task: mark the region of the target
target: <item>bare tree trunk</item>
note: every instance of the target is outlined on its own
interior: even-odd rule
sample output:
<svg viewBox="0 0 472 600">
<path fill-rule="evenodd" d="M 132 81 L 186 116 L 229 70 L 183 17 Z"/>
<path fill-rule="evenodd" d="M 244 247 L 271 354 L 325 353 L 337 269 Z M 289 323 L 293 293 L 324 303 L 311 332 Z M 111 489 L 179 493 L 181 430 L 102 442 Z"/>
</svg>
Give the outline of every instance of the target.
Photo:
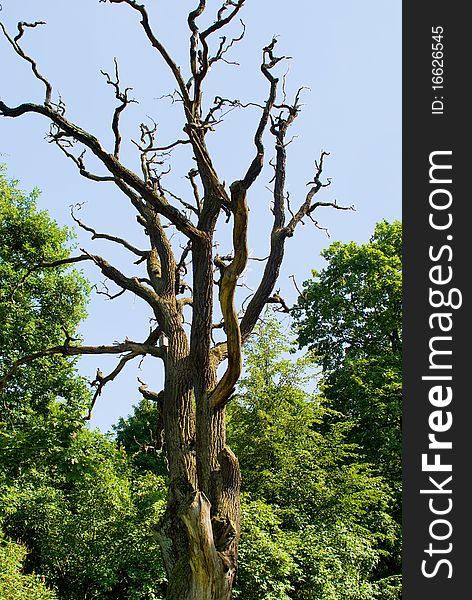
<svg viewBox="0 0 472 600">
<path fill-rule="evenodd" d="M 211 510 L 210 502 L 202 492 L 196 492 L 186 505 L 181 507 L 179 515 L 180 521 L 184 525 L 187 544 L 169 574 L 167 600 L 230 600 L 235 576 L 235 566 L 231 559 L 232 552 L 220 552 L 215 544 L 214 530 L 212 525 Z M 175 537 L 178 531 L 174 531 L 171 535 Z"/>
<path fill-rule="evenodd" d="M 240 526 L 240 513 L 239 500 L 240 478 L 238 460 L 226 445 L 224 408 L 212 408 L 207 392 L 198 398 L 194 397 L 193 386 L 196 379 L 201 383 L 210 376 L 209 384 L 216 382 L 216 375 L 210 368 L 204 377 L 202 371 L 195 377 L 193 368 L 189 361 L 189 350 L 185 332 L 178 326 L 170 335 L 166 366 L 166 382 L 163 397 L 164 439 L 170 474 L 170 482 L 167 509 L 160 525 L 158 534 L 168 578 L 167 600 L 229 600 L 235 579 Z"/>
</svg>

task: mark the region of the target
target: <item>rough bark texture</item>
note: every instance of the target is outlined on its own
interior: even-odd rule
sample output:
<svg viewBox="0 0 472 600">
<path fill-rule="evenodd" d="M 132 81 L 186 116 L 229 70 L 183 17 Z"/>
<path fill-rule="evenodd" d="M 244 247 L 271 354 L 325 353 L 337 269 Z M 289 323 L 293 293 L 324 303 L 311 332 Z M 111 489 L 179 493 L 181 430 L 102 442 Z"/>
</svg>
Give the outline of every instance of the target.
<svg viewBox="0 0 472 600">
<path fill-rule="evenodd" d="M 206 75 L 216 62 L 227 62 L 225 56 L 245 35 L 225 36 L 215 38 L 236 19 L 246 0 L 224 1 L 211 25 L 201 30 L 198 23 L 207 9 L 205 0 L 200 0 L 187 19 L 190 34 L 189 81 L 154 32 L 146 8 L 136 0 L 107 0 L 112 4 L 125 4 L 138 17 L 143 33 L 171 72 L 183 110 L 177 140 L 159 147 L 156 143 L 157 126 L 141 125 L 141 139 L 138 148 L 142 174 L 133 173 L 121 160 L 120 151 L 124 138 L 119 119 L 130 103 L 129 88 L 122 88 L 116 59 L 114 76 L 104 73 L 118 103 L 112 117 L 113 148 L 109 152 L 98 138 L 67 118 L 65 105 L 59 96 L 55 104 L 53 86 L 41 73 L 35 60 L 25 53 L 21 45 L 24 32 L 43 23 L 18 23 L 18 34 L 13 38 L 1 23 L 2 32 L 20 59 L 30 64 L 33 74 L 46 89 L 43 104 L 27 102 L 11 107 L 0 96 L 0 116 L 16 119 L 31 113 L 48 119 L 51 125 L 49 138 L 76 166 L 81 176 L 96 182 L 110 182 L 128 198 L 148 239 L 148 248 L 140 249 L 114 235 L 98 232 L 72 215 L 77 225 L 92 235 L 124 247 L 147 268 L 147 277 L 127 276 L 103 258 L 85 251 L 70 259 L 40 264 L 32 270 L 62 267 L 66 264 L 89 260 L 120 289 L 110 299 L 129 291 L 149 305 L 157 323 L 145 341 L 116 343 L 93 347 L 73 345 L 68 333 L 62 346 L 39 348 L 33 355 L 21 357 L 1 375 L 0 390 L 15 371 L 34 359 L 57 353 L 67 356 L 82 354 L 122 354 L 116 368 L 105 376 L 97 369 L 95 401 L 108 381 L 114 379 L 130 360 L 147 355 L 164 360 L 166 381 L 159 395 L 142 385 L 140 389 L 151 398 L 158 398 L 162 410 L 163 438 L 169 471 L 169 488 L 166 512 L 157 531 L 168 576 L 167 600 L 229 600 L 236 576 L 240 523 L 240 471 L 237 459 L 226 443 L 225 406 L 230 401 L 242 369 L 242 346 L 253 330 L 267 302 L 276 302 L 288 309 L 278 293 L 273 294 L 284 255 L 284 246 L 299 224 L 321 206 L 340 208 L 335 202 L 313 202 L 314 195 L 329 184 L 320 181 L 326 153 L 322 153 L 308 192 L 292 213 L 285 188 L 287 131 L 299 112 L 299 91 L 290 105 L 283 90 L 281 103 L 277 104 L 278 82 L 274 70 L 285 57 L 275 56 L 276 38 L 263 48 L 260 70 L 268 85 L 267 100 L 261 105 L 253 104 L 262 111 L 253 136 L 255 151 L 246 171 L 228 189 L 212 162 L 205 138 L 218 124 L 221 111 L 242 106 L 242 102 L 217 96 L 206 115 L 203 111 L 203 92 Z M 264 134 L 270 134 L 275 147 L 270 254 L 254 294 L 244 310 L 236 303 L 236 287 L 248 261 L 248 205 L 258 199 L 251 196 L 251 187 L 259 177 L 265 164 Z M 191 148 L 195 167 L 188 174 L 191 190 L 185 201 L 163 188 L 159 158 L 183 143 Z M 233 250 L 229 256 L 214 255 L 216 223 L 221 214 L 225 215 Z M 92 153 L 105 173 L 92 173 L 86 166 L 86 152 Z M 186 306 L 192 310 L 190 331 L 183 318 Z M 218 379 L 218 367 L 226 360 L 225 373 Z M 215 343 L 212 336 L 216 328 L 222 334 Z M 183 280 L 191 272 L 190 285 Z M 181 139 L 182 124 L 186 138 Z"/>
</svg>

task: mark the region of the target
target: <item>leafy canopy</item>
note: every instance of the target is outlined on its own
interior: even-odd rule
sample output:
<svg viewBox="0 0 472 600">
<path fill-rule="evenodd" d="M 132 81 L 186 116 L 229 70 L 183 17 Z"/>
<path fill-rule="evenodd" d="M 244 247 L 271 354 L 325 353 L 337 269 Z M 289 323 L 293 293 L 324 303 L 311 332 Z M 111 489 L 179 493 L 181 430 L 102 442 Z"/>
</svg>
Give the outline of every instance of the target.
<svg viewBox="0 0 472 600">
<path fill-rule="evenodd" d="M 390 515 L 392 499 L 386 482 L 373 472 L 349 437 L 352 425 L 327 406 L 323 397 L 312 391 L 316 381 L 316 362 L 310 353 L 296 359 L 289 352 L 294 350 L 281 325 L 269 314 L 247 346 L 245 357 L 247 372 L 240 385 L 238 394 L 229 408 L 228 439 L 240 460 L 244 493 L 242 533 L 237 591 L 244 600 L 265 599 L 327 600 L 344 597 L 359 600 L 378 598 L 377 591 L 383 584 L 375 571 L 396 538 L 398 528 Z M 397 582 L 391 584 L 395 595 L 385 597 L 398 598 Z"/>
<path fill-rule="evenodd" d="M 357 444 L 376 471 L 386 479 L 395 499 L 391 512 L 398 524 L 398 536 L 397 547 L 386 571 L 395 573 L 399 572 L 400 550 L 402 463 L 401 425 L 402 409 L 402 223 L 383 221 L 377 225 L 369 243 L 363 244 L 336 242 L 321 254 L 327 261 L 327 265 L 322 271 L 313 271 L 313 278 L 305 283 L 295 314 L 299 346 L 311 348 L 323 370 L 323 389 L 329 407 L 344 415 L 344 421 L 352 425 L 347 440 Z"/>
<path fill-rule="evenodd" d="M 117 598 L 157 600 L 163 597 L 164 573 L 157 541 L 152 534 L 164 506 L 165 487 L 161 478 L 151 473 L 133 474 L 127 455 L 109 438 L 86 428 L 83 418 L 91 396 L 87 385 L 77 373 L 73 362 L 57 355 L 23 365 L 3 389 L 0 407 L 0 528 L 5 537 L 1 541 L 0 597 L 52 599 L 57 596 L 49 589 L 56 588 L 58 597 L 70 600 Z M 68 231 L 57 226 L 45 212 L 36 210 L 37 191 L 27 196 L 2 173 L 0 177 L 0 271 L 1 281 L 0 312 L 3 327 L 0 333 L 0 376 L 17 359 L 35 350 L 64 342 L 66 335 L 74 336 L 76 327 L 85 314 L 88 286 L 77 270 L 64 267 L 40 268 L 41 263 L 61 260 L 69 255 L 71 237 Z M 48 584 L 47 588 L 34 573 L 39 573 Z"/>
<path fill-rule="evenodd" d="M 397 221 L 391 224 L 385 220 L 377 225 L 369 243 L 362 245 L 353 242 L 347 243 L 335 242 L 321 253 L 328 263 L 327 267 L 321 271 L 312 271 L 313 279 L 306 282 L 295 313 L 300 346 L 314 349 L 324 369 L 328 371 L 340 366 L 349 360 L 390 354 L 395 360 L 399 360 L 401 355 L 402 277 L 401 255 L 402 251 L 401 223 Z"/>
<path fill-rule="evenodd" d="M 0 332 L 0 373 L 4 374 L 8 368 L 15 360 L 51 345 L 64 343 L 67 335 L 71 335 L 84 317 L 88 294 L 88 285 L 79 271 L 65 267 L 41 268 L 41 264 L 63 259 L 69 255 L 72 237 L 68 229 L 59 227 L 45 212 L 36 210 L 37 190 L 26 196 L 18 187 L 18 183 L 7 180 L 4 168 L 0 167 L 0 321 L 2 325 Z M 47 411 L 48 403 L 57 397 L 75 399 L 76 404 L 83 403 L 86 394 L 84 381 L 75 374 L 73 362 L 60 356 L 40 358 L 27 369 L 21 367 L 9 381 L 3 393 L 11 420 L 13 412 L 19 420 L 21 413 L 33 408 L 36 413 Z"/>
<path fill-rule="evenodd" d="M 310 348 L 315 352 L 324 372 L 325 393 L 331 407 L 345 414 L 355 426 L 350 439 L 361 446 L 369 460 L 397 486 L 401 480 L 401 437 L 402 309 L 402 268 L 401 263 L 402 235 L 400 222 L 389 223 L 384 221 L 377 225 L 369 243 L 363 245 L 336 242 L 321 254 L 329 263 L 321 272 L 313 271 L 313 279 L 306 282 L 295 313 L 299 344 Z"/>
</svg>

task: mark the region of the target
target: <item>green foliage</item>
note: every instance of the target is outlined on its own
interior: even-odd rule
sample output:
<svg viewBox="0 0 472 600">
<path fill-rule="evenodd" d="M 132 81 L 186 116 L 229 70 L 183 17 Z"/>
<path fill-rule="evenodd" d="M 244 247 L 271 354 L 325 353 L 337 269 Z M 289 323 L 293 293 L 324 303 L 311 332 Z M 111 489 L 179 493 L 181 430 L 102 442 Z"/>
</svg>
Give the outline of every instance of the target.
<svg viewBox="0 0 472 600">
<path fill-rule="evenodd" d="M 62 266 L 55 268 L 39 268 L 40 264 L 63 259 L 69 255 L 71 235 L 67 228 L 60 228 L 45 212 L 36 210 L 37 190 L 27 196 L 19 190 L 16 182 L 9 182 L 0 167 L 0 321 L 2 325 L 0 332 L 0 373 L 4 373 L 14 361 L 24 356 L 53 345 L 64 343 L 67 332 L 71 335 L 85 314 L 88 286 L 77 270 Z M 47 414 L 49 403 L 57 398 L 67 398 L 73 410 L 77 410 L 86 397 L 85 384 L 75 373 L 72 361 L 58 355 L 39 359 L 27 368 L 20 368 L 8 382 L 3 398 L 0 420 L 8 419 L 9 427 L 29 419 L 31 412 Z"/>
<path fill-rule="evenodd" d="M 39 465 L 6 484 L 1 497 L 0 512 L 3 516 L 3 527 L 6 532 L 27 542 L 29 548 L 28 567 L 41 573 L 60 590 L 60 597 L 69 599 L 98 598 L 158 598 L 157 592 L 165 579 L 158 545 L 152 534 L 165 502 L 165 487 L 161 478 L 148 473 L 133 480 L 125 454 L 119 451 L 113 442 L 105 439 L 102 435 L 82 429 L 75 434 L 63 460 L 72 466 L 69 470 L 63 465 L 52 476 L 51 469 L 58 466 L 58 456 L 54 457 L 51 465 Z"/>
<path fill-rule="evenodd" d="M 402 458 L 401 423 L 402 411 L 402 372 L 400 362 L 389 356 L 372 357 L 346 361 L 342 368 L 328 375 L 325 393 L 332 406 L 341 411 L 355 424 L 351 434 L 351 439 L 361 446 L 366 456 L 400 493 Z"/>
<path fill-rule="evenodd" d="M 0 526 L 7 536 L 24 544 L 17 547 L 8 542 L 5 547 L 15 563 L 18 581 L 10 574 L 11 585 L 31 586 L 31 598 L 55 597 L 47 594 L 33 596 L 34 572 L 39 573 L 57 590 L 58 597 L 69 600 L 99 599 L 161 600 L 164 583 L 164 573 L 158 545 L 152 532 L 163 509 L 165 488 L 162 478 L 150 473 L 133 473 L 125 453 L 111 440 L 86 428 L 83 417 L 91 396 L 84 380 L 78 376 L 73 362 L 59 355 L 35 361 L 21 367 L 3 390 L 0 412 Z M 0 179 L 0 273 L 1 279 L 0 316 L 3 326 L 0 335 L 0 375 L 16 360 L 34 351 L 64 343 L 66 335 L 73 336 L 76 327 L 85 314 L 88 286 L 82 276 L 70 267 L 40 268 L 41 263 L 61 260 L 69 255 L 70 234 L 52 221 L 45 212 L 38 212 L 35 207 L 36 192 L 27 197 L 1 174 Z M 24 564 L 25 576 L 19 571 L 20 557 Z"/>
<path fill-rule="evenodd" d="M 229 442 L 239 457 L 243 474 L 242 527 L 237 585 L 233 595 L 239 600 L 397 600 L 400 593 L 400 579 L 380 566 L 390 557 L 398 532 L 392 517 L 392 496 L 380 473 L 393 475 L 399 468 L 392 458 L 397 450 L 396 426 L 399 403 L 399 374 L 393 325 L 397 313 L 398 237 L 388 224 L 380 224 L 373 239 L 375 249 L 337 244 L 325 252 L 335 272 L 316 274 L 322 284 L 307 284 L 307 296 L 314 304 L 299 305 L 300 337 L 319 331 L 324 334 L 310 342 L 315 350 L 295 360 L 293 347 L 275 319 L 269 315 L 248 345 L 245 358 L 247 373 L 229 410 Z M 165 507 L 166 465 L 160 448 L 158 408 L 143 398 L 130 417 L 118 421 L 115 439 L 87 430 L 82 419 L 91 394 L 72 362 L 59 355 L 23 365 L 3 391 L 0 412 L 0 530 L 0 598 L 130 600 L 161 600 L 165 595 L 165 576 L 159 547 L 153 532 Z M 25 354 L 60 343 L 73 334 L 85 311 L 88 287 L 82 276 L 72 267 L 39 268 L 40 264 L 69 256 L 71 235 L 35 208 L 36 192 L 26 197 L 0 173 L 0 317 L 4 325 L 0 334 L 0 374 Z M 352 307 L 352 298 L 361 299 L 366 306 L 362 319 Z M 312 391 L 320 383 L 319 362 L 323 368 L 323 384 L 327 399 Z M 386 274 L 387 292 L 379 286 L 379 266 Z M 366 429 L 365 422 L 373 406 L 378 418 Z M 376 468 L 376 474 L 359 451 L 360 445 Z M 348 327 L 351 343 L 342 338 L 344 327 Z M 332 311 L 342 306 L 342 318 Z M 338 275 L 349 266 L 349 275 Z"/>
<path fill-rule="evenodd" d="M 348 360 L 393 354 L 397 360 L 401 355 L 401 324 L 402 308 L 401 225 L 398 221 L 391 224 L 384 221 L 377 225 L 369 243 L 360 246 L 354 242 L 346 243 L 336 242 L 321 253 L 329 265 L 320 272 L 313 270 L 313 279 L 305 283 L 296 314 L 300 347 L 306 346 L 314 350 L 324 369 L 330 371 L 342 365 Z"/>
<path fill-rule="evenodd" d="M 377 225 L 370 242 L 364 245 L 335 243 L 322 253 L 329 263 L 322 272 L 313 271 L 314 279 L 304 283 L 304 291 L 296 311 L 297 327 L 300 345 L 313 349 L 324 370 L 325 393 L 331 407 L 345 414 L 355 426 L 349 438 L 361 446 L 367 457 L 397 488 L 401 480 L 401 435 L 400 426 L 402 409 L 401 400 L 402 346 L 401 338 L 402 308 L 401 224 L 383 222 Z"/>
<path fill-rule="evenodd" d="M 297 558 L 301 573 L 293 599 L 301 600 L 372 600 L 394 598 L 399 600 L 401 596 L 401 581 L 389 582 L 393 596 L 378 596 L 378 590 L 386 589 L 385 580 L 375 580 L 375 572 L 381 554 L 370 539 L 366 528 L 356 527 L 353 523 L 345 524 L 339 522 L 333 527 L 325 528 L 319 524 L 308 526 L 300 532 Z"/>
<path fill-rule="evenodd" d="M 167 472 L 167 468 L 162 447 L 161 433 L 159 429 L 160 417 L 158 407 L 150 400 L 142 398 L 138 405 L 133 407 L 133 414 L 124 419 L 120 418 L 117 424 L 113 427 L 118 445 L 123 448 L 131 459 L 137 471 L 148 471 L 165 476 Z"/>
<path fill-rule="evenodd" d="M 281 495 L 286 493 L 286 480 L 304 460 L 312 460 L 304 438 L 299 435 L 301 428 L 308 437 L 313 438 L 317 435 L 312 429 L 313 422 L 320 419 L 316 409 L 317 400 L 306 401 L 307 395 L 302 386 L 309 381 L 304 369 L 309 367 L 309 359 L 300 359 L 294 362 L 282 357 L 282 353 L 290 348 L 284 341 L 279 324 L 273 318 L 267 328 L 261 328 L 246 346 L 245 363 L 249 375 L 241 380 L 238 395 L 229 407 L 229 441 L 243 467 L 245 487 L 256 497 L 262 497 L 272 502 L 278 502 Z M 285 452 L 290 447 L 294 452 Z"/>
<path fill-rule="evenodd" d="M 242 525 L 237 582 L 234 598 L 244 600 L 290 600 L 292 589 L 291 580 L 298 571 L 294 558 L 295 550 L 294 539 L 280 528 L 280 519 L 276 514 L 273 507 L 260 500 L 251 500 L 249 496 L 242 495 Z"/>
<path fill-rule="evenodd" d="M 390 515 L 392 501 L 387 485 L 364 461 L 356 446 L 347 440 L 352 426 L 342 419 L 340 414 L 326 407 L 322 398 L 308 391 L 309 383 L 313 383 L 314 359 L 310 354 L 296 360 L 283 354 L 291 348 L 285 340 L 280 324 L 270 316 L 265 326 L 260 327 L 247 347 L 246 355 L 247 375 L 242 381 L 238 395 L 229 409 L 228 438 L 240 461 L 247 505 L 244 509 L 239 576 L 236 590 L 244 600 L 255 598 L 310 600 L 331 600 L 335 599 L 364 600 L 376 598 L 377 581 L 376 570 L 388 547 L 394 543 L 398 529 Z"/>
<path fill-rule="evenodd" d="M 300 347 L 306 346 L 314 352 L 323 370 L 323 389 L 329 407 L 344 415 L 344 421 L 352 426 L 347 439 L 358 445 L 369 462 L 388 483 L 395 501 L 390 511 L 398 525 L 398 539 L 389 557 L 380 569 L 387 577 L 399 571 L 400 555 L 401 493 L 402 337 L 402 268 L 401 263 L 402 241 L 401 223 L 384 221 L 377 225 L 369 243 L 363 245 L 336 242 L 321 254 L 329 262 L 321 272 L 313 271 L 313 279 L 306 282 L 295 315 Z"/>
<path fill-rule="evenodd" d="M 54 591 L 46 587 L 43 578 L 33 574 L 23 574 L 23 564 L 27 555 L 27 550 L 25 546 L 19 543 L 14 542 L 4 537 L 0 531 L 0 598 L 7 600 L 58 600 Z"/>
</svg>

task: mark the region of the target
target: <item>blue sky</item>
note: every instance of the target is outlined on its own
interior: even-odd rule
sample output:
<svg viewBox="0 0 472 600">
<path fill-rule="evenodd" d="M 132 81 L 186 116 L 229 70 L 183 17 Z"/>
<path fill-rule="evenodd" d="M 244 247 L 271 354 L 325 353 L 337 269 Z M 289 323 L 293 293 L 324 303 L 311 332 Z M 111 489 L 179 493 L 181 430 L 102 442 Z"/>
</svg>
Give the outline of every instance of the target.
<svg viewBox="0 0 472 600">
<path fill-rule="evenodd" d="M 277 1 L 249 0 L 241 15 L 247 28 L 244 40 L 235 46 L 229 59 L 239 62 L 239 66 L 216 64 L 208 78 L 208 102 L 217 94 L 247 102 L 263 102 L 268 85 L 259 71 L 261 48 L 278 34 L 277 53 L 293 57 L 280 68 L 281 75 L 288 70 L 286 89 L 289 99 L 301 85 L 310 88 L 303 95 L 303 111 L 294 125 L 288 160 L 288 188 L 293 206 L 301 201 L 314 172 L 314 161 L 323 149 L 330 152 L 323 172 L 333 180 L 320 199 L 355 206 L 355 212 L 319 211 L 316 219 L 331 232 L 331 240 L 308 221 L 289 242 L 279 287 L 289 303 L 297 298 L 290 274 L 300 283 L 309 277 L 311 269 L 323 267 L 318 253 L 333 240 L 366 242 L 378 220 L 401 218 L 401 2 L 390 0 Z M 48 25 L 27 32 L 23 44 L 67 104 L 67 116 L 111 146 L 110 122 L 115 104 L 112 90 L 99 70 L 112 71 L 114 56 L 118 59 L 123 84 L 133 87 L 133 94 L 140 104 L 132 105 L 123 117 L 124 137 L 138 139 L 138 124 L 150 116 L 159 123 L 159 139 L 163 145 L 181 137 L 181 107 L 163 96 L 175 88 L 168 72 L 142 35 L 136 14 L 129 7 L 88 0 L 61 3 L 56 0 L 2 0 L 1 19 L 13 34 L 18 21 L 46 21 Z M 72 164 L 54 147 L 44 140 L 49 124 L 37 115 L 14 120 L 0 119 L 0 161 L 7 164 L 10 176 L 19 180 L 23 189 L 39 188 L 42 192 L 40 203 L 61 224 L 71 225 L 69 206 L 85 202 L 79 217 L 97 230 L 122 235 L 139 246 L 144 241 L 126 200 L 108 184 L 95 184 L 80 177 Z M 100 296 L 92 298 L 88 318 L 81 329 L 85 343 L 96 344 L 129 338 L 139 340 L 149 333 L 148 307 L 127 293 L 111 303 Z M 258 115 L 257 108 L 231 112 L 209 141 L 221 177 L 228 183 L 242 175 L 253 153 L 252 139 Z M 96 406 L 92 424 L 106 431 L 121 416 L 126 416 L 137 401 L 136 376 L 145 380 L 158 391 L 163 369 L 147 358 L 139 370 L 132 366 L 105 389 Z M 188 32 L 185 15 L 197 5 L 196 1 L 183 0 L 179 3 L 147 1 L 155 30 L 185 72 L 187 65 Z M 43 100 L 45 92 L 26 64 L 17 57 L 4 39 L 0 39 L 0 98 L 9 105 Z M 269 167 L 248 200 L 251 212 L 250 246 L 254 256 L 267 256 L 267 231 L 270 225 Z M 111 244 L 91 242 L 87 233 L 79 232 L 79 245 L 100 254 L 132 275 L 133 263 Z M 168 186 L 181 196 L 190 193 L 184 176 L 193 163 L 185 150 L 174 152 Z M 98 365 L 105 372 L 113 367 L 117 359 L 83 358 L 80 370 L 92 380 Z M 123 150 L 123 162 L 138 169 L 136 149 L 129 142 Z M 253 261 L 244 281 L 250 286 L 256 282 L 259 268 Z M 84 270 L 93 282 L 103 279 L 89 266 Z M 222 249 L 228 245 L 227 233 L 221 227 Z M 208 1 L 210 16 L 221 4 Z M 269 136 L 266 140 L 268 158 L 272 155 Z M 236 22 L 234 32 L 237 36 L 241 26 Z"/>
</svg>

